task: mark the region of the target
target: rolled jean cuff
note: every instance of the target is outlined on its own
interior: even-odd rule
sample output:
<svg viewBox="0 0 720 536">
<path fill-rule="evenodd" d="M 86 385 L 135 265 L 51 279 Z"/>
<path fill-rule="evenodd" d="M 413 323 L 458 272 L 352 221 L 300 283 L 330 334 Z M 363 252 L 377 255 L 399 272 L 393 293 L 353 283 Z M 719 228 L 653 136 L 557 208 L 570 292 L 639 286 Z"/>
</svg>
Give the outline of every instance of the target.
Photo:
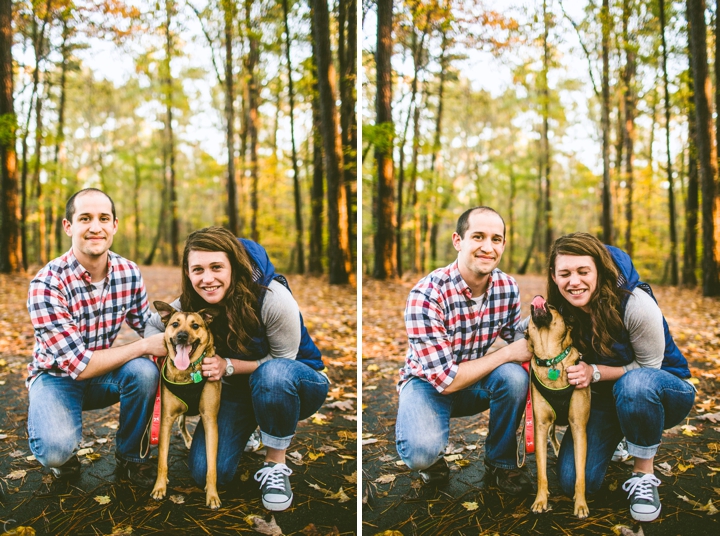
<svg viewBox="0 0 720 536">
<path fill-rule="evenodd" d="M 650 459 L 654 457 L 659 449 L 660 443 L 652 446 L 639 446 L 627 441 L 627 450 L 630 455 L 636 458 L 645 459 Z"/>
<path fill-rule="evenodd" d="M 149 461 L 149 455 L 143 458 L 138 456 L 127 455 L 118 453 L 116 455 L 117 459 L 122 461 L 136 463 L 145 463 Z"/>
<path fill-rule="evenodd" d="M 507 470 L 511 470 L 518 469 L 517 462 L 510 463 L 496 462 L 492 462 L 485 458 L 485 465 L 488 466 L 499 469 Z"/>
<path fill-rule="evenodd" d="M 280 438 L 270 435 L 266 433 L 261 430 L 261 439 L 264 446 L 280 450 L 284 450 L 288 448 L 292 440 L 293 436 L 289 436 Z"/>
</svg>

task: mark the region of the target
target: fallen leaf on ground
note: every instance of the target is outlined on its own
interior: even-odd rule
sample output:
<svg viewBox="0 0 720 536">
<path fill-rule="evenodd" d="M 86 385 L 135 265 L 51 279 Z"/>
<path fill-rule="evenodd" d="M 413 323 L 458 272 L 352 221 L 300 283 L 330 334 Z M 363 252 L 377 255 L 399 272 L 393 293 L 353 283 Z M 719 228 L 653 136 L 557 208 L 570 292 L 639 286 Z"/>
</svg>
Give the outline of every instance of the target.
<svg viewBox="0 0 720 536">
<path fill-rule="evenodd" d="M 20 450 L 16 450 L 12 452 L 8 455 L 12 458 L 17 458 L 23 456 L 25 453 L 25 451 Z"/>
<path fill-rule="evenodd" d="M 386 530 L 386 531 L 378 533 L 377 533 L 373 536 L 403 536 L 403 535 L 400 531 L 390 530 Z"/>
<path fill-rule="evenodd" d="M 170 500 L 176 504 L 183 504 L 185 501 L 185 497 L 182 495 L 173 495 L 169 497 Z"/>
<path fill-rule="evenodd" d="M 678 463 L 676 467 L 682 473 L 683 473 L 690 469 L 694 468 L 694 465 L 692 464 L 687 464 Z"/>
<path fill-rule="evenodd" d="M 326 453 L 333 452 L 337 450 L 339 450 L 335 447 L 327 445 L 324 445 L 317 449 L 320 452 Z"/>
<path fill-rule="evenodd" d="M 477 503 L 475 502 L 465 502 L 461 504 L 466 510 L 471 511 L 477 510 L 479 507 Z"/>
<path fill-rule="evenodd" d="M 7 475 L 6 479 L 7 478 L 11 480 L 16 480 L 21 479 L 25 477 L 27 473 L 25 470 L 16 470 Z"/>
<path fill-rule="evenodd" d="M 101 438 L 96 440 L 96 442 L 99 444 L 103 444 L 107 443 L 108 439 L 106 438 Z"/>
<path fill-rule="evenodd" d="M 709 460 L 696 456 L 692 456 L 688 461 L 688 463 L 698 465 L 700 464 L 707 463 Z"/>
<path fill-rule="evenodd" d="M 362 440 L 362 444 L 363 446 L 376 443 L 378 442 L 378 439 L 374 438 L 369 438 L 371 439 L 366 439 Z"/>
<path fill-rule="evenodd" d="M 616 491 L 616 490 L 618 486 L 618 481 L 617 479 L 610 483 L 608 487 L 609 491 L 613 492 Z"/>
<path fill-rule="evenodd" d="M 667 462 L 663 462 L 663 463 L 655 465 L 655 468 L 661 473 L 666 476 L 673 476 L 672 472 L 672 468 Z"/>
<path fill-rule="evenodd" d="M 97 496 L 93 498 L 96 502 L 102 505 L 107 504 L 111 502 L 111 500 L 109 496 Z"/>
<path fill-rule="evenodd" d="M 115 526 L 112 531 L 111 536 L 120 536 L 129 535 L 133 533 L 133 529 L 132 526 L 126 525 L 122 525 L 124 526 Z"/>
<path fill-rule="evenodd" d="M 378 371 L 379 369 L 378 365 L 375 364 L 371 364 L 366 367 L 367 372 L 368 371 L 372 371 L 370 372 Z"/>
<path fill-rule="evenodd" d="M 630 527 L 623 525 L 615 525 L 612 529 L 613 533 L 619 536 L 644 536 L 643 531 L 641 526 L 636 534 Z"/>
<path fill-rule="evenodd" d="M 321 452 L 318 453 L 308 452 L 308 457 L 313 461 L 315 461 L 320 458 L 325 456 L 325 454 Z"/>
<path fill-rule="evenodd" d="M 261 516 L 255 515 L 249 515 L 243 519 L 258 533 L 270 536 L 282 536 L 282 531 L 275 521 L 274 516 L 272 516 L 269 522 L 265 521 Z"/>
<path fill-rule="evenodd" d="M 387 474 L 381 476 L 375 480 L 373 481 L 376 483 L 381 484 L 385 484 L 394 482 L 396 478 L 396 475 L 392 474 Z"/>
<path fill-rule="evenodd" d="M 326 499 L 338 500 L 339 504 L 351 500 L 351 499 L 343 490 L 342 486 L 336 494 L 331 491 L 323 488 L 316 484 L 312 484 L 308 483 L 310 487 L 319 491 L 325 494 Z"/>
<path fill-rule="evenodd" d="M 707 511 L 709 516 L 710 515 L 714 515 L 718 513 L 719 511 L 714 505 L 712 500 L 708 500 L 708 503 L 705 505 L 696 509 L 700 511 Z"/>
<path fill-rule="evenodd" d="M 343 475 L 344 478 L 349 482 L 355 484 L 357 483 L 357 470 L 350 475 Z"/>
<path fill-rule="evenodd" d="M 444 456 L 444 458 L 447 462 L 451 462 L 462 459 L 462 456 L 459 454 L 452 454 L 454 455 Z"/>
<path fill-rule="evenodd" d="M 708 420 L 712 422 L 712 423 L 716 423 L 720 422 L 720 412 L 716 413 L 712 413 L 700 415 L 695 418 L 698 420 Z"/>
<path fill-rule="evenodd" d="M 36 532 L 34 528 L 25 526 L 19 526 L 13 528 L 2 534 L 2 536 L 35 536 Z"/>
</svg>

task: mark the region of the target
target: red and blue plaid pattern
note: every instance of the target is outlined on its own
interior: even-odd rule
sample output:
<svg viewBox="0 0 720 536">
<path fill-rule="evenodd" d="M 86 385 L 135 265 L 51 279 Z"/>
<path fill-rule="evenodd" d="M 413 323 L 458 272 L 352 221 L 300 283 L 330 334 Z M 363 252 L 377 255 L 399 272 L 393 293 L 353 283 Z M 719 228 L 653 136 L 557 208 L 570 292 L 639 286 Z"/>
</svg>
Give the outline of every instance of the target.
<svg viewBox="0 0 720 536">
<path fill-rule="evenodd" d="M 520 294 L 517 284 L 513 278 L 496 269 L 491 273 L 485 301 L 481 307 L 472 299 L 472 291 L 462 277 L 457 262 L 436 270 L 418 282 L 409 295 L 405 311 L 405 320 L 409 343 L 405 366 L 400 371 L 398 390 L 412 377 L 423 378 L 441 393 L 452 383 L 460 363 L 484 356 L 499 336 L 508 343 L 512 342 L 520 320 Z"/>
<path fill-rule="evenodd" d="M 35 343 L 33 360 L 28 366 L 29 376 L 26 383 L 27 387 L 39 373 L 46 373 L 59 377 L 69 376 L 75 379 L 85 369 L 95 350 L 110 348 L 125 319 L 130 327 L 142 336 L 150 314 L 147 296 L 142 276 L 137 265 L 112 252 L 108 251 L 108 273 L 105 286 L 100 296 L 93 292 L 91 276 L 79 262 L 72 250 L 47 264 L 30 283 L 27 306 L 35 332 Z"/>
</svg>

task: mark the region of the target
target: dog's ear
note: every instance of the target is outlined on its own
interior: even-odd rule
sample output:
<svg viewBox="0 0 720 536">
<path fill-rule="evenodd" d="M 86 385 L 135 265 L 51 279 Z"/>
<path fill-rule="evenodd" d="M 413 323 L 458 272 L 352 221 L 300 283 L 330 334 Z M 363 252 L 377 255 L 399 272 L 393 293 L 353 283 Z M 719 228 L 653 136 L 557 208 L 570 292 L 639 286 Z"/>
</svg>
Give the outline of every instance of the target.
<svg viewBox="0 0 720 536">
<path fill-rule="evenodd" d="M 154 301 L 153 304 L 159 314 L 164 325 L 166 325 L 173 314 L 177 311 L 170 305 L 164 302 L 160 301 Z"/>
<path fill-rule="evenodd" d="M 198 313 L 203 319 L 207 325 L 211 324 L 214 319 L 215 318 L 220 315 L 220 309 L 216 307 L 207 307 L 198 312 Z"/>
</svg>

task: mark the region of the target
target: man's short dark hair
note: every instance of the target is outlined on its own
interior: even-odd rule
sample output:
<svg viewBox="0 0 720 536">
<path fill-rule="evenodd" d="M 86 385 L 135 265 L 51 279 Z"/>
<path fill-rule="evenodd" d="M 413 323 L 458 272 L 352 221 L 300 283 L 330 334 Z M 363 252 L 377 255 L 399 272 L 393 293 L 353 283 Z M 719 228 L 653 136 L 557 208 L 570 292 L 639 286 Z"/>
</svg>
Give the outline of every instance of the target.
<svg viewBox="0 0 720 536">
<path fill-rule="evenodd" d="M 113 217 L 113 221 L 117 219 L 116 214 L 115 206 L 113 201 L 111 197 L 103 191 L 96 188 L 86 188 L 73 194 L 68 200 L 66 204 L 65 211 L 65 219 L 72 223 L 73 218 L 75 213 L 75 199 L 79 196 L 88 193 L 92 192 L 96 192 L 101 194 L 107 197 L 111 204 L 112 215 Z"/>
<path fill-rule="evenodd" d="M 455 232 L 462 238 L 463 238 L 469 227 L 469 218 L 473 212 L 489 212 L 497 215 L 501 220 L 503 224 L 503 239 L 505 238 L 506 226 L 503 218 L 497 211 L 490 207 L 486 206 L 478 206 L 466 210 L 458 219 Z"/>
</svg>

